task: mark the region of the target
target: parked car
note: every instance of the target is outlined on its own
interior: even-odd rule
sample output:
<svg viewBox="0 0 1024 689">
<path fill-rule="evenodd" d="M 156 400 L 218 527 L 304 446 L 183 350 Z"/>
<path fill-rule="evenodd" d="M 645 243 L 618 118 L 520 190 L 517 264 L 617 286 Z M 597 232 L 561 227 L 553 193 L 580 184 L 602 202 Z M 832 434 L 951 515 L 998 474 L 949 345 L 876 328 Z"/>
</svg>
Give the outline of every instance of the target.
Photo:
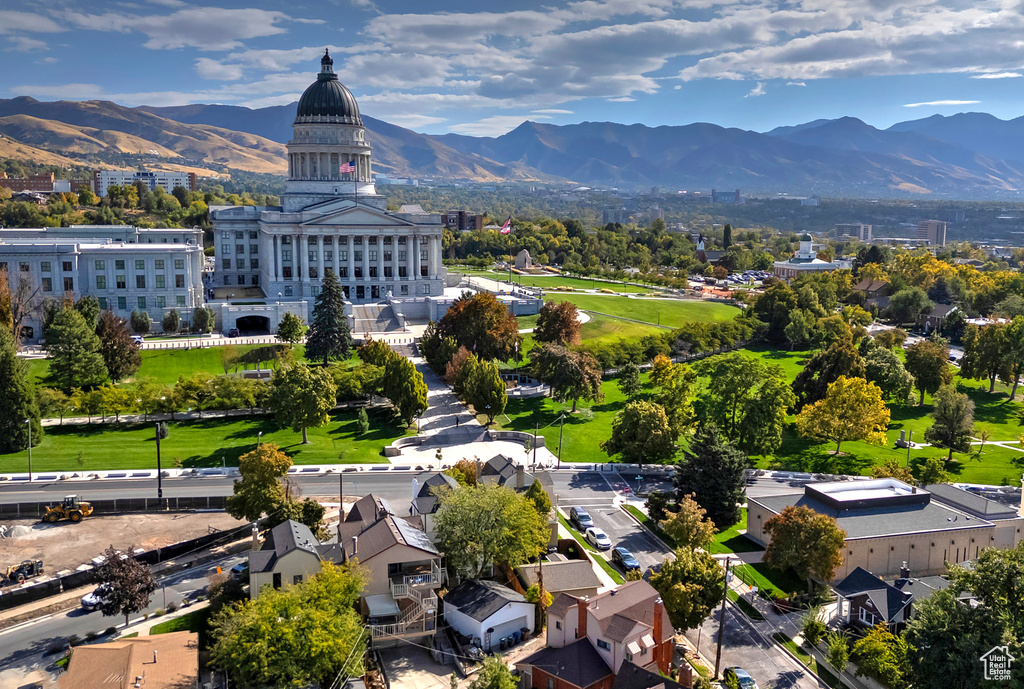
<svg viewBox="0 0 1024 689">
<path fill-rule="evenodd" d="M 249 578 L 249 566 L 247 562 L 242 562 L 231 568 L 230 572 L 233 578 L 243 582 L 247 582 Z"/>
<path fill-rule="evenodd" d="M 600 550 L 609 550 L 612 546 L 610 539 L 599 527 L 591 527 L 586 529 L 585 536 L 586 540 L 592 545 Z"/>
<path fill-rule="evenodd" d="M 232 328 L 228 330 L 227 336 L 231 338 L 239 337 L 240 333 L 239 329 L 237 328 Z"/>
<path fill-rule="evenodd" d="M 141 345 L 144 341 L 144 337 L 140 335 L 132 335 L 131 338 L 135 344 Z"/>
<path fill-rule="evenodd" d="M 727 667 L 724 672 L 723 676 L 725 680 L 725 685 L 728 686 L 731 684 L 730 679 L 734 680 L 737 685 L 742 689 L 759 689 L 759 686 L 747 671 L 740 667 Z"/>
<path fill-rule="evenodd" d="M 105 604 L 111 591 L 111 586 L 108 584 L 101 584 L 92 592 L 88 594 L 81 599 L 81 605 L 84 610 L 91 611 L 98 609 Z"/>
<path fill-rule="evenodd" d="M 620 546 L 613 549 L 611 555 L 611 559 L 613 563 L 618 565 L 625 571 L 636 569 L 640 569 L 640 565 L 631 552 L 625 548 Z"/>
<path fill-rule="evenodd" d="M 594 526 L 594 524 L 588 512 L 583 507 L 574 507 L 570 509 L 569 518 L 570 524 L 574 526 L 577 530 L 582 531 Z"/>
</svg>

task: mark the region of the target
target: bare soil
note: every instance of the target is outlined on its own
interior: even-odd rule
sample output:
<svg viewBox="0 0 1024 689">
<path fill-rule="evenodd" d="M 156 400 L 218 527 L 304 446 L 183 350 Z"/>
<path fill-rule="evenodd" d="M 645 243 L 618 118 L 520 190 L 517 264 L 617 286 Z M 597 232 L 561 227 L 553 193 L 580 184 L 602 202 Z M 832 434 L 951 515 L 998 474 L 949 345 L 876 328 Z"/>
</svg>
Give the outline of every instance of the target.
<svg viewBox="0 0 1024 689">
<path fill-rule="evenodd" d="M 83 564 L 88 564 L 111 545 L 120 549 L 139 548 L 147 550 L 198 537 L 211 532 L 239 526 L 244 523 L 222 512 L 205 512 L 201 513 L 156 513 L 90 517 L 78 524 L 67 522 L 47 524 L 31 519 L 11 520 L 0 522 L 8 528 L 8 535 L 13 527 L 23 525 L 31 530 L 23 536 L 0 538 L 0 565 L 3 569 L 26 559 L 43 559 L 45 574 L 52 574 L 62 570 L 73 570 Z"/>
</svg>

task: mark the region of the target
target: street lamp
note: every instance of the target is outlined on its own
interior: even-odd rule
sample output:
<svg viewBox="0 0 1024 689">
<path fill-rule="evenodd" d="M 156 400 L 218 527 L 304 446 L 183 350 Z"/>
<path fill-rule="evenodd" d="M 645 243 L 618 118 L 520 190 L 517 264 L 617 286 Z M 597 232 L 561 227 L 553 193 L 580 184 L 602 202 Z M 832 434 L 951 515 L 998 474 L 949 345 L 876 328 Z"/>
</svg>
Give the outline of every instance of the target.
<svg viewBox="0 0 1024 689">
<path fill-rule="evenodd" d="M 257 448 L 259 448 L 261 443 L 261 437 L 263 433 L 261 430 L 259 433 L 258 431 L 258 437 Z"/>
<path fill-rule="evenodd" d="M 161 432 L 161 424 L 158 420 L 155 425 L 156 452 L 157 458 L 157 474 L 158 500 L 162 499 L 162 481 L 161 458 L 160 448 Z"/>
<path fill-rule="evenodd" d="M 26 419 L 25 422 L 28 428 L 28 479 L 31 483 L 32 477 L 32 448 L 31 425 L 31 419 Z"/>
<path fill-rule="evenodd" d="M 488 418 L 488 425 L 490 424 L 490 420 L 491 418 L 489 412 L 489 411 L 491 407 L 489 404 L 485 406 L 485 414 Z"/>
</svg>

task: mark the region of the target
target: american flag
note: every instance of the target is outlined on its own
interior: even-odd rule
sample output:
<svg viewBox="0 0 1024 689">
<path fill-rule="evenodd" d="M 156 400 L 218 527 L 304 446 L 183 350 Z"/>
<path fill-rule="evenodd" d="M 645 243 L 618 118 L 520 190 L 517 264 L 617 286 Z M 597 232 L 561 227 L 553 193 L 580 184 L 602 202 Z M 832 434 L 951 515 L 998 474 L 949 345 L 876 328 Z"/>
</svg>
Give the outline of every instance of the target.
<svg viewBox="0 0 1024 689">
<path fill-rule="evenodd" d="M 339 173 L 355 173 L 355 165 L 354 161 L 350 161 L 346 163 L 339 165 Z"/>
<path fill-rule="evenodd" d="M 500 230 L 500 234 L 509 234 L 512 232 L 511 221 L 511 215 L 510 215 Z"/>
</svg>

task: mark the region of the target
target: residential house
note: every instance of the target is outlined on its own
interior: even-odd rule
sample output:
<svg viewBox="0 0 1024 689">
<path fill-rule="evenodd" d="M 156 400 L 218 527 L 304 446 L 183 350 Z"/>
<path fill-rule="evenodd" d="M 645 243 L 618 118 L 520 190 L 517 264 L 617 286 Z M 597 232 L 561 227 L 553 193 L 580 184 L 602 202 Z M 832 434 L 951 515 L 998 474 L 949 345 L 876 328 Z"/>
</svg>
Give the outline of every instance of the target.
<svg viewBox="0 0 1024 689">
<path fill-rule="evenodd" d="M 918 317 L 917 324 L 923 328 L 926 333 L 941 328 L 943 322 L 952 312 L 961 310 L 957 306 L 946 304 L 936 304 L 932 310 L 927 314 L 923 314 Z"/>
<path fill-rule="evenodd" d="M 539 481 L 551 500 L 553 507 L 557 509 L 557 496 L 554 491 L 553 485 L 547 472 L 529 473 L 523 464 L 517 464 L 512 458 L 499 454 L 482 464 L 478 464 L 478 482 L 483 483 L 493 483 L 511 488 L 518 492 L 523 492 L 529 489 L 535 481 Z M 554 508 L 549 516 L 548 523 L 551 530 L 551 536 L 549 540 L 549 547 L 553 549 L 558 543 L 558 524 L 556 510 Z"/>
<path fill-rule="evenodd" d="M 865 278 L 853 286 L 853 290 L 861 294 L 867 300 L 883 296 L 887 293 L 889 283 L 885 280 L 874 280 Z"/>
<path fill-rule="evenodd" d="M 449 591 L 443 598 L 444 619 L 456 632 L 471 639 L 471 643 L 486 651 L 498 648 L 501 639 L 512 636 L 518 639 L 532 634 L 535 627 L 535 605 L 526 601 L 523 595 L 494 581 L 469 579 L 463 581 Z"/>
<path fill-rule="evenodd" d="M 639 666 L 634 663 L 627 661 L 622 664 L 611 689 L 685 689 L 692 686 L 692 672 L 688 666 L 679 668 L 680 673 L 679 677 L 684 683 L 678 682 L 663 676 L 659 673 Z"/>
<path fill-rule="evenodd" d="M 658 592 L 647 582 L 641 580 L 629 582 L 591 598 L 578 598 L 561 592 L 548 608 L 547 645 L 544 649 L 518 662 L 517 666 L 525 677 L 524 686 L 540 689 L 577 687 L 581 689 L 610 689 L 625 662 L 632 663 L 642 668 L 667 673 L 672 659 L 673 649 L 672 639 L 675 633 Z"/>
<path fill-rule="evenodd" d="M 434 516 L 439 508 L 438 492 L 442 490 L 458 488 L 458 482 L 453 478 L 443 473 L 438 472 L 430 475 L 420 483 L 418 479 L 413 479 L 412 519 L 410 521 L 420 527 L 429 537 L 433 538 L 434 532 Z"/>
<path fill-rule="evenodd" d="M 143 686 L 147 689 L 197 689 L 199 681 L 198 654 L 198 636 L 195 632 L 179 631 L 160 635 L 121 639 L 105 643 L 89 644 L 72 648 L 67 670 L 58 680 L 58 689 L 131 689 Z"/>
<path fill-rule="evenodd" d="M 586 560 L 571 560 L 559 553 L 550 553 L 543 564 L 544 588 L 553 598 L 562 592 L 577 598 L 596 596 L 603 584 L 594 571 L 592 564 Z M 541 564 L 525 564 L 516 568 L 516 573 L 523 588 L 527 589 L 539 583 Z"/>
<path fill-rule="evenodd" d="M 256 598 L 263 587 L 269 585 L 279 590 L 282 586 L 298 584 L 320 571 L 324 556 L 334 546 L 322 545 L 306 526 L 293 520 L 287 520 L 270 530 L 259 550 L 254 549 L 249 552 L 250 597 Z"/>
<path fill-rule="evenodd" d="M 901 570 L 901 577 L 894 582 L 889 583 L 860 567 L 855 568 L 848 576 L 833 586 L 838 598 L 837 615 L 847 623 L 869 628 L 881 623 L 886 625 L 894 633 L 900 631 L 913 616 L 913 606 L 928 598 L 936 592 L 949 587 L 949 581 L 943 577 L 931 576 L 911 579 L 909 570 L 905 565 Z"/>
</svg>

